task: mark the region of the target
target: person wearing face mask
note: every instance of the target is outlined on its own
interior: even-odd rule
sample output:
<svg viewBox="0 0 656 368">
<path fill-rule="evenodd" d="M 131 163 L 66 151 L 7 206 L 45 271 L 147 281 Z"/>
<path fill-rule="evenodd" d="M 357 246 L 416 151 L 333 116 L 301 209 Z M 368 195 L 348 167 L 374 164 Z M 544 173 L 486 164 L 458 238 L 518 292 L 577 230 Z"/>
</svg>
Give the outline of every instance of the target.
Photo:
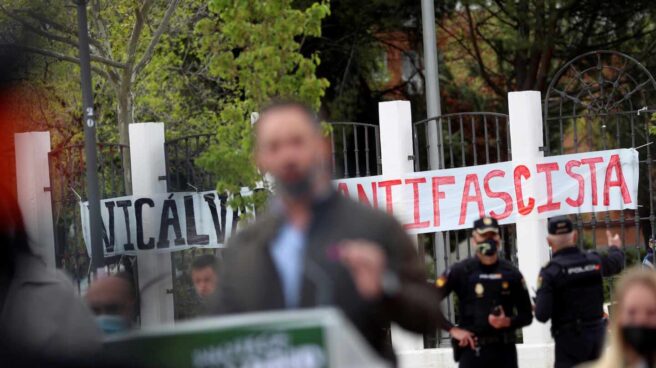
<svg viewBox="0 0 656 368">
<path fill-rule="evenodd" d="M 603 317 L 603 277 L 620 273 L 624 264 L 624 254 L 621 248 L 621 240 L 617 234 L 613 236 L 607 231 L 609 249 L 607 255 L 601 255 L 595 252 L 583 252 L 576 246 L 577 234 L 571 221 L 567 216 L 559 216 L 549 219 L 547 241 L 552 251 L 552 260 L 540 270 L 535 303 L 535 316 L 538 321 L 545 322 L 551 319 L 551 332 L 555 342 L 555 368 L 566 368 L 598 358 L 601 352 L 605 331 L 605 325 Z"/>
<path fill-rule="evenodd" d="M 614 288 L 616 305 L 611 320 L 611 327 L 609 335 L 609 345 L 598 362 L 584 366 L 590 368 L 651 368 L 656 367 L 656 271 L 635 267 L 626 272 L 618 281 Z"/>
<path fill-rule="evenodd" d="M 86 303 L 93 312 L 95 316 L 96 322 L 102 331 L 107 335 L 121 332 L 125 332 L 132 328 L 132 324 L 135 314 L 136 299 L 130 276 L 126 273 L 117 273 L 119 274 L 99 278 L 92 282 L 85 296 Z"/>
<path fill-rule="evenodd" d="M 516 330 L 532 323 L 532 308 L 527 288 L 523 276 L 513 264 L 499 257 L 498 251 L 501 239 L 497 220 L 491 217 L 484 217 L 474 222 L 471 241 L 477 249 L 474 256 L 455 264 L 436 280 L 436 285 L 443 298 L 453 292 L 458 296 L 460 316 L 460 323 L 457 327 L 441 315 L 442 328 L 449 332 L 453 340 L 454 357 L 461 368 L 478 367 L 517 367 Z"/>
</svg>

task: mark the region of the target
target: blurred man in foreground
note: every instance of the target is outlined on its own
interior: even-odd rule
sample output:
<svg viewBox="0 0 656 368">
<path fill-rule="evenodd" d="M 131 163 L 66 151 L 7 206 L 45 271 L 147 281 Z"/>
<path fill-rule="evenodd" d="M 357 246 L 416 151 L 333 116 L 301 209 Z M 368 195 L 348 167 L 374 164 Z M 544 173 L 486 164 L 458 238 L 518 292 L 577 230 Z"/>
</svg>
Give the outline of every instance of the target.
<svg viewBox="0 0 656 368">
<path fill-rule="evenodd" d="M 594 252 L 583 252 L 576 246 L 577 234 L 571 221 L 567 216 L 560 216 L 549 219 L 547 240 L 552 250 L 553 258 L 540 272 L 536 296 L 535 313 L 536 319 L 541 322 L 552 321 L 551 331 L 555 341 L 555 368 L 567 368 L 598 358 L 602 350 L 606 326 L 603 319 L 603 305 L 604 301 L 603 276 L 609 276 L 619 273 L 624 265 L 624 254 L 621 248 L 621 241 L 618 235 L 613 236 L 607 231 L 609 248 L 608 255 L 602 256 Z"/>
<path fill-rule="evenodd" d="M 516 330 L 532 323 L 532 307 L 524 279 L 518 269 L 511 263 L 499 257 L 500 240 L 498 220 L 486 216 L 474 222 L 471 241 L 476 247 L 476 255 L 453 265 L 446 273 L 437 279 L 436 285 L 442 296 L 446 298 L 452 291 L 459 297 L 460 325 L 455 326 L 447 320 L 443 327 L 453 338 L 454 357 L 461 368 L 488 367 L 501 367 L 510 368 L 517 367 Z"/>
<path fill-rule="evenodd" d="M 132 326 L 136 310 L 136 299 L 131 280 L 128 274 L 118 273 L 120 274 L 100 278 L 92 282 L 85 296 L 85 300 L 90 308 L 96 316 L 96 321 L 98 325 L 105 334 L 112 334 L 129 330 Z"/>
<path fill-rule="evenodd" d="M 218 279 L 218 260 L 213 254 L 204 254 L 193 259 L 191 270 L 191 276 L 195 291 L 200 298 L 204 300 L 214 293 L 217 287 Z"/>
<path fill-rule="evenodd" d="M 255 126 L 255 160 L 260 169 L 274 178 L 276 195 L 267 213 L 259 215 L 255 223 L 232 238 L 224 254 L 224 262 L 215 310 L 217 314 L 314 307 L 320 305 L 333 305 L 341 309 L 362 334 L 376 352 L 391 362 L 395 360 L 388 333 L 390 322 L 395 321 L 404 328 L 420 333 L 434 331 L 437 325 L 438 296 L 434 288 L 427 284 L 424 272 L 413 245 L 398 222 L 391 217 L 338 195 L 331 185 L 330 148 L 315 113 L 305 105 L 295 102 L 277 102 L 263 109 Z"/>
</svg>

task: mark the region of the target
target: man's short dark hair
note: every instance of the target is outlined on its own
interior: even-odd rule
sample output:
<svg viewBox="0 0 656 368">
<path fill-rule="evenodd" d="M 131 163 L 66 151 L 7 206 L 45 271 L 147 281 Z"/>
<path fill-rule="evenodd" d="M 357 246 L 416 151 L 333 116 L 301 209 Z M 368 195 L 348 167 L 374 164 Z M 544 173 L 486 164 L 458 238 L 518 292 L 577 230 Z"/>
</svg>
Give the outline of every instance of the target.
<svg viewBox="0 0 656 368">
<path fill-rule="evenodd" d="M 280 110 L 291 109 L 295 109 L 303 113 L 313 125 L 316 129 L 321 129 L 321 122 L 319 117 L 315 110 L 308 104 L 297 99 L 279 98 L 273 98 L 270 102 L 260 109 L 258 121 L 267 113 Z"/>
<path fill-rule="evenodd" d="M 207 267 L 211 267 L 215 272 L 218 271 L 218 266 L 219 266 L 217 257 L 211 254 L 204 254 L 199 256 L 195 257 L 192 263 L 192 270 L 199 270 Z"/>
</svg>

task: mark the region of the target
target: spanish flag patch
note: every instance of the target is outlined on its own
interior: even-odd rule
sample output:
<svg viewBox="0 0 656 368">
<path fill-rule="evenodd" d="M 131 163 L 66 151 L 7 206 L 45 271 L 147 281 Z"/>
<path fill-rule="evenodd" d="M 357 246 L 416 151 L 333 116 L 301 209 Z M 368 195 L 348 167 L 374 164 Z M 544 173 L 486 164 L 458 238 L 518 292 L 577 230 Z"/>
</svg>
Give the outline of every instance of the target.
<svg viewBox="0 0 656 368">
<path fill-rule="evenodd" d="M 446 277 L 442 275 L 437 279 L 435 283 L 438 288 L 442 288 L 446 283 Z"/>
</svg>

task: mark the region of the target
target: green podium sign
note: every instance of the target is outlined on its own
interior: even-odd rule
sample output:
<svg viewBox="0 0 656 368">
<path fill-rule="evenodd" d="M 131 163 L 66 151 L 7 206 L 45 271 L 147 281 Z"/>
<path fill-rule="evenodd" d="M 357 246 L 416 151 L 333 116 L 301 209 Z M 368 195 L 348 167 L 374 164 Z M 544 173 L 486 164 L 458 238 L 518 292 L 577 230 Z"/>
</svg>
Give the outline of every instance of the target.
<svg viewBox="0 0 656 368">
<path fill-rule="evenodd" d="M 233 368 L 312 368 L 345 367 L 383 367 L 387 366 L 371 350 L 341 313 L 333 309 L 310 310 L 261 313 L 202 319 L 133 332 L 108 339 L 105 345 L 106 353 L 130 362 L 148 367 Z"/>
</svg>

